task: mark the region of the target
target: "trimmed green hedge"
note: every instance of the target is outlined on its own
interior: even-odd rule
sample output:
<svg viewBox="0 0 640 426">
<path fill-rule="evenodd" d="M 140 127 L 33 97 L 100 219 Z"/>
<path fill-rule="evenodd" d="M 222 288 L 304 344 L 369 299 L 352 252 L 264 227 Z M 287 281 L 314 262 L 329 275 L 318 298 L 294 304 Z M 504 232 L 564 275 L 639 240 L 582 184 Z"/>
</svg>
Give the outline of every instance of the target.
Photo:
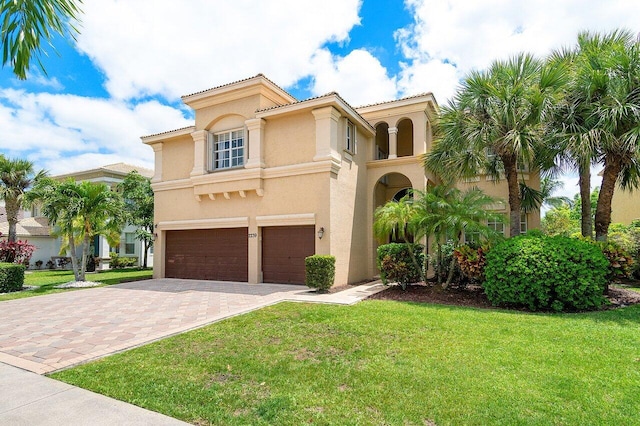
<svg viewBox="0 0 640 426">
<path fill-rule="evenodd" d="M 421 281 L 421 272 L 419 268 L 423 268 L 425 259 L 424 250 L 424 246 L 420 244 L 389 243 L 389 244 L 380 245 L 377 249 L 377 265 L 380 271 L 381 280 L 385 285 L 391 282 L 397 282 L 404 290 L 407 284 L 415 283 Z M 416 261 L 415 263 L 410 254 L 410 248 L 413 252 Z"/>
<path fill-rule="evenodd" d="M 22 290 L 24 282 L 24 276 L 25 266 L 22 264 L 4 263 L 0 263 L 0 293 L 13 292 Z"/>
<path fill-rule="evenodd" d="M 136 266 L 138 262 L 138 257 L 121 257 L 115 253 L 110 253 L 110 268 L 115 269 L 119 269 Z"/>
<path fill-rule="evenodd" d="M 335 257 L 330 255 L 313 255 L 305 258 L 306 281 L 306 285 L 311 288 L 316 288 L 320 292 L 327 292 L 329 288 L 333 285 L 335 277 Z"/>
<path fill-rule="evenodd" d="M 595 309 L 601 307 L 605 301 L 603 294 L 606 287 L 609 263 L 598 247 L 586 242 L 561 236 L 551 237 L 526 235 L 509 239 L 499 244 L 487 253 L 485 271 L 486 280 L 483 285 L 488 298 L 494 305 L 523 306 L 532 310 L 551 309 L 555 311 Z"/>
</svg>

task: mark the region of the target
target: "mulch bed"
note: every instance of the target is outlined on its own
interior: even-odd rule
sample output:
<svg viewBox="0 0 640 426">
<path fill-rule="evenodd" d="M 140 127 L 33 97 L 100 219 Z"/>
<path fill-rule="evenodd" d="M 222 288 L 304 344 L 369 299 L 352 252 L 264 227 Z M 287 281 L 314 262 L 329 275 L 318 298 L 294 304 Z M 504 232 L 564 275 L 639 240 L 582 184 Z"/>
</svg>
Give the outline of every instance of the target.
<svg viewBox="0 0 640 426">
<path fill-rule="evenodd" d="M 436 283 L 431 282 L 409 285 L 404 291 L 399 285 L 392 285 L 385 290 L 369 297 L 369 299 L 441 304 L 491 309 L 497 308 L 490 303 L 481 286 L 475 285 L 469 285 L 465 287 L 450 287 L 446 290 Z M 613 309 L 636 304 L 640 304 L 640 293 L 626 289 L 616 283 L 616 286 L 610 286 L 607 296 L 611 304 L 604 307 L 603 309 Z"/>
</svg>

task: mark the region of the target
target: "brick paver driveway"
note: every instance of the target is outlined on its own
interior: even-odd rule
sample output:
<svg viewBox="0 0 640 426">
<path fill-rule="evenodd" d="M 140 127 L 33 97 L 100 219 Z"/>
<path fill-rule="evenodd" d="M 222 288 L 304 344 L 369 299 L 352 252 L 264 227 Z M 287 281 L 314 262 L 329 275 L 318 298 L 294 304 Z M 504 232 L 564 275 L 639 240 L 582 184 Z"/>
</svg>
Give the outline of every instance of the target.
<svg viewBox="0 0 640 426">
<path fill-rule="evenodd" d="M 275 284 L 255 284 L 169 279 L 153 279 L 144 281 L 1 302 L 0 307 L 0 361 L 41 374 L 50 372 L 210 323 L 223 318 L 256 309 L 308 291 L 307 287 Z"/>
</svg>

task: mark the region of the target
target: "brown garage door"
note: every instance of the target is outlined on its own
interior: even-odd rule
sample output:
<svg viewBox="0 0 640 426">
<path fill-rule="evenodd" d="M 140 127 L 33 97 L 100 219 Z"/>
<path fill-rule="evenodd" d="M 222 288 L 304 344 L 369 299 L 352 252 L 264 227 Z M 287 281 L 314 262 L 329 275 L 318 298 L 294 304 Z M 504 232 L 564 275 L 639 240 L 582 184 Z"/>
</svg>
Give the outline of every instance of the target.
<svg viewBox="0 0 640 426">
<path fill-rule="evenodd" d="M 305 284 L 305 257 L 315 254 L 315 226 L 289 226 L 287 227 L 262 227 L 262 259 L 263 281 L 273 283 Z"/>
<path fill-rule="evenodd" d="M 211 229 L 167 231 L 165 243 L 165 276 L 169 278 L 203 279 L 210 280 L 237 281 L 244 282 L 248 280 L 248 228 L 231 228 L 229 229 Z"/>
</svg>

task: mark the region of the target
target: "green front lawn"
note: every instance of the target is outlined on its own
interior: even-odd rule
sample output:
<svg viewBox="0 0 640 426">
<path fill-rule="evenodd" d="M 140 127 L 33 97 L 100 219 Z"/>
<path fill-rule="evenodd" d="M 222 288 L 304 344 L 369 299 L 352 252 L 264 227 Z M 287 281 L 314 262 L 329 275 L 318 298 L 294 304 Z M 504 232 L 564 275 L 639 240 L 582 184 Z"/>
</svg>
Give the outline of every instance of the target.
<svg viewBox="0 0 640 426">
<path fill-rule="evenodd" d="M 306 424 L 479 425 L 568 425 L 581 424 L 606 425 L 637 424 L 640 417 L 640 305 L 619 310 L 577 314 L 536 314 L 383 301 L 366 301 L 350 307 L 341 306 L 283 303 L 52 375 L 51 377 L 196 424 L 253 425 L 265 424 L 294 425 Z"/>
<path fill-rule="evenodd" d="M 37 288 L 31 290 L 2 294 L 0 294 L 0 301 L 8 300 L 67 291 L 73 291 L 79 289 L 55 289 L 54 286 L 72 281 L 74 281 L 74 276 L 73 271 L 63 270 L 42 270 L 40 271 L 30 271 L 25 273 L 24 286 L 36 286 Z M 106 285 L 116 284 L 123 282 L 147 279 L 151 278 L 153 273 L 152 269 L 121 269 L 117 270 L 111 270 L 92 273 L 87 273 L 85 278 L 88 281 L 100 282 Z"/>
</svg>

